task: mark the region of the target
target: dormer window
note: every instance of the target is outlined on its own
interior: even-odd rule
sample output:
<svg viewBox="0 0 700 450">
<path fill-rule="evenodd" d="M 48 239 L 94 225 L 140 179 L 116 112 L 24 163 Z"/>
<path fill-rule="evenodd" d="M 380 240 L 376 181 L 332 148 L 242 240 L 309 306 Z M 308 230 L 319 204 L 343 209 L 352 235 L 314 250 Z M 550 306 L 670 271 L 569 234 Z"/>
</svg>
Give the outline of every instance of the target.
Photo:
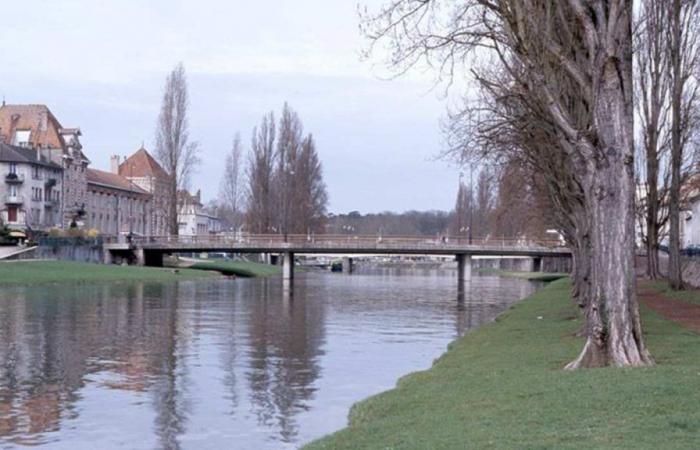
<svg viewBox="0 0 700 450">
<path fill-rule="evenodd" d="M 31 130 L 16 130 L 14 134 L 13 145 L 24 147 L 29 147 Z"/>
</svg>

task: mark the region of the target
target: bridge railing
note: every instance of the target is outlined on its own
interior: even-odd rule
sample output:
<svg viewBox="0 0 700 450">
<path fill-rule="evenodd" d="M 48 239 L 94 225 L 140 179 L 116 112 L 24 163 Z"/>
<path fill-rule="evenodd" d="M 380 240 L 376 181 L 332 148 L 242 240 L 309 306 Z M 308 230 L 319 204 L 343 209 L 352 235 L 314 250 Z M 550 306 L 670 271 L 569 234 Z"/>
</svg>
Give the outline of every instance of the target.
<svg viewBox="0 0 700 450">
<path fill-rule="evenodd" d="M 141 236 L 132 238 L 132 243 L 139 245 L 197 246 L 208 247 L 224 246 L 253 247 L 284 247 L 307 246 L 321 248 L 366 248 L 370 247 L 385 248 L 431 247 L 437 248 L 452 247 L 482 246 L 497 247 L 538 247 L 555 248 L 564 247 L 560 240 L 514 239 L 490 238 L 474 238 L 442 236 L 438 237 L 396 236 L 329 235 L 331 234 L 316 235 L 244 234 L 218 234 L 216 235 L 179 236 Z"/>
</svg>

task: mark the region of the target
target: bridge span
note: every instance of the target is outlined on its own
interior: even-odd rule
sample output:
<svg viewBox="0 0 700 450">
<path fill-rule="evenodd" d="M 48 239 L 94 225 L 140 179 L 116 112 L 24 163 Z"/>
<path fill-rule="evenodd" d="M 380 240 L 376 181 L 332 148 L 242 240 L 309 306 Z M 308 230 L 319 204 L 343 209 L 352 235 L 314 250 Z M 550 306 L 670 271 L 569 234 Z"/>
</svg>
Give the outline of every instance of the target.
<svg viewBox="0 0 700 450">
<path fill-rule="evenodd" d="M 432 238 L 428 237 L 394 237 L 327 235 L 208 235 L 204 236 L 181 236 L 133 237 L 129 242 L 104 244 L 105 263 L 111 263 L 115 255 L 132 254 L 139 265 L 163 266 L 163 255 L 177 253 L 220 252 L 239 253 L 258 253 L 282 255 L 283 279 L 292 280 L 294 275 L 294 258 L 296 254 L 324 254 L 347 255 L 365 254 L 380 255 L 454 255 L 458 264 L 458 281 L 465 281 L 471 278 L 471 256 L 500 256 L 531 257 L 533 271 L 540 271 L 542 257 L 571 258 L 571 252 L 558 241 L 543 241 L 495 239 L 474 239 L 447 237 Z"/>
</svg>

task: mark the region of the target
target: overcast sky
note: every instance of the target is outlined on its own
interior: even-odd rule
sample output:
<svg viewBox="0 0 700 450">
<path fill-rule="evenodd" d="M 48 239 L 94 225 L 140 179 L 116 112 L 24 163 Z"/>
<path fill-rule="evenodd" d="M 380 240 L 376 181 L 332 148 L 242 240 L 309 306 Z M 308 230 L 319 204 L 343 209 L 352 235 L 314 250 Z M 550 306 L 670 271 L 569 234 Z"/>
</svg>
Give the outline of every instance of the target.
<svg viewBox="0 0 700 450">
<path fill-rule="evenodd" d="M 184 62 L 188 75 L 191 102 L 190 119 L 191 137 L 200 142 L 203 162 L 192 179 L 192 188 L 201 188 L 205 199 L 216 198 L 222 170 L 222 160 L 237 130 L 248 148 L 251 130 L 267 110 L 279 111 L 286 100 L 299 113 L 307 131 L 315 135 L 329 193 L 331 213 L 358 210 L 363 212 L 446 209 L 452 208 L 459 174 L 456 169 L 434 159 L 443 145 L 439 122 L 446 108 L 441 89 L 433 90 L 430 77 L 418 74 L 391 81 L 384 80 L 385 71 L 358 57 L 366 43 L 358 32 L 357 0 L 270 0 L 258 2 L 235 0 L 119 0 L 99 2 L 92 0 L 27 0 L 3 3 L 3 24 L 0 28 L 0 92 L 9 103 L 46 103 L 65 127 L 81 127 L 83 145 L 95 168 L 107 169 L 109 154 L 127 155 L 139 148 L 142 142 L 151 150 L 164 78 L 178 61 Z M 371 8 L 382 1 L 366 0 Z"/>
</svg>

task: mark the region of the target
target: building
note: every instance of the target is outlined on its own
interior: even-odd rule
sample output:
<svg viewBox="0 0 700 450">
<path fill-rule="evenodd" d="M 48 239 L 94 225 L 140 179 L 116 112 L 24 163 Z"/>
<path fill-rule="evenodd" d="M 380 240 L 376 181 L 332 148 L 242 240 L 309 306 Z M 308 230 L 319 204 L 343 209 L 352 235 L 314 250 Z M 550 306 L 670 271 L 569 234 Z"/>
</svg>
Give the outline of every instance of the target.
<svg viewBox="0 0 700 450">
<path fill-rule="evenodd" d="M 109 172 L 93 169 L 87 169 L 87 183 L 88 201 L 86 209 L 86 226 L 98 230 L 101 234 L 114 235 L 131 233 L 141 235 L 148 235 L 150 231 L 151 203 L 152 195 L 117 173 Z"/>
<path fill-rule="evenodd" d="M 168 216 L 170 205 L 168 199 L 170 176 L 146 149 L 142 147 L 119 164 L 119 156 L 113 156 L 111 160 L 112 172 L 116 172 L 152 195 L 152 202 L 149 235 L 165 236 L 170 234 Z"/>
<path fill-rule="evenodd" d="M 221 223 L 218 217 L 214 214 L 207 211 L 201 203 L 201 192 L 198 190 L 195 196 L 184 190 L 178 191 L 178 221 L 179 227 L 178 234 L 182 236 L 189 236 L 215 234 L 221 231 Z"/>
<path fill-rule="evenodd" d="M 63 170 L 61 166 L 51 161 L 48 151 L 28 148 L 28 146 L 16 146 L 0 143 L 0 173 L 2 177 L 2 183 L 0 187 L 0 197 L 2 202 L 0 206 L 0 221 L 11 228 L 24 229 L 43 229 L 61 226 L 61 183 Z"/>
<path fill-rule="evenodd" d="M 7 105 L 3 103 L 0 109 L 0 142 L 11 145 L 39 150 L 46 152 L 52 162 L 59 165 L 62 169 L 60 223 L 64 227 L 68 227 L 77 222 L 84 215 L 87 198 L 87 168 L 90 163 L 89 159 L 84 155 L 80 141 L 81 132 L 79 128 L 64 128 L 51 112 L 46 105 L 31 104 L 27 105 Z"/>
</svg>

